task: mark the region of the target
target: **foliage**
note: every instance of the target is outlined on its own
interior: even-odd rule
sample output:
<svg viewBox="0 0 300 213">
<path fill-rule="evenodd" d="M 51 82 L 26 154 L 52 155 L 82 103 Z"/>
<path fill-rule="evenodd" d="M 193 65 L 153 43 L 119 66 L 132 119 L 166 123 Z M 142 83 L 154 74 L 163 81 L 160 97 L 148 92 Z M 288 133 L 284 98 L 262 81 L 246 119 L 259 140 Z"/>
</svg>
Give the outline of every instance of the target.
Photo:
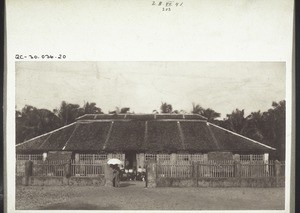
<svg viewBox="0 0 300 213">
<path fill-rule="evenodd" d="M 198 104 L 197 105 L 193 103 L 192 113 L 196 114 L 200 114 L 208 118 L 208 121 L 216 124 L 227 129 L 250 138 L 258 141 L 270 146 L 276 148 L 276 152 L 270 157 L 272 158 L 284 161 L 285 159 L 285 100 L 278 102 L 272 102 L 272 108 L 264 112 L 259 111 L 250 113 L 251 115 L 245 116 L 245 110 L 235 109 L 231 114 L 227 114 L 225 119 L 221 120 L 215 120 L 215 118 L 220 117 L 220 113 L 217 113 L 213 110 L 209 108 L 205 109 Z"/>
<path fill-rule="evenodd" d="M 38 109 L 32 106 L 27 105 L 20 111 L 16 111 L 16 141 L 19 142 L 30 139 L 31 138 L 45 133 L 57 128 L 61 126 L 61 122 L 59 118 L 52 112 L 46 109 Z"/>
<path fill-rule="evenodd" d="M 214 124 L 215 119 L 221 116 L 221 114 L 217 112 L 210 108 L 205 109 L 205 108 L 202 107 L 198 104 L 193 103 L 192 113 L 195 114 L 199 114 L 205 117 L 206 117 L 209 122 L 213 122 Z"/>
<path fill-rule="evenodd" d="M 96 103 L 92 102 L 91 103 L 87 102 L 86 102 L 83 107 L 83 114 L 103 114 L 102 109 L 98 107 L 96 107 Z"/>
<path fill-rule="evenodd" d="M 71 123 L 75 121 L 76 118 L 84 114 L 84 109 L 80 108 L 81 107 L 77 104 L 74 104 L 68 103 L 64 101 L 63 100 L 60 107 L 58 110 L 54 110 L 54 111 L 60 119 L 62 121 L 63 125 L 66 125 Z"/>
<path fill-rule="evenodd" d="M 85 114 L 103 114 L 100 108 L 96 107 L 96 103 L 92 103 L 86 102 L 82 108 L 77 104 L 73 104 L 62 101 L 61 105 L 59 109 L 54 109 L 52 113 L 50 110 L 44 109 L 39 109 L 35 107 L 28 105 L 24 106 L 24 108 L 20 111 L 16 110 L 16 144 L 32 138 L 39 135 L 49 132 L 62 126 L 74 122 L 76 118 Z"/>
<path fill-rule="evenodd" d="M 173 108 L 172 105 L 165 102 L 162 102 L 161 107 L 160 106 L 161 113 L 172 113 Z"/>
</svg>

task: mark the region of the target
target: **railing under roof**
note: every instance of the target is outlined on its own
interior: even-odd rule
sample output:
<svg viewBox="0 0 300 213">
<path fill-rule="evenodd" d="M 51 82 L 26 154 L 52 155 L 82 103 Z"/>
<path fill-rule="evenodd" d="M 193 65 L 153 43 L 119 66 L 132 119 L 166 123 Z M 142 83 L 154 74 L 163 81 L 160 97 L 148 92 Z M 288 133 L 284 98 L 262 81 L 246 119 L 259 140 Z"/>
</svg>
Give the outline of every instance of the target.
<svg viewBox="0 0 300 213">
<path fill-rule="evenodd" d="M 77 118 L 76 120 L 102 120 L 113 119 L 111 120 L 119 119 L 138 120 L 153 120 L 168 119 L 172 119 L 179 120 L 177 119 L 196 120 L 207 120 L 207 118 L 201 115 L 197 114 L 185 114 L 165 113 L 161 113 L 159 114 L 86 114 Z"/>
</svg>

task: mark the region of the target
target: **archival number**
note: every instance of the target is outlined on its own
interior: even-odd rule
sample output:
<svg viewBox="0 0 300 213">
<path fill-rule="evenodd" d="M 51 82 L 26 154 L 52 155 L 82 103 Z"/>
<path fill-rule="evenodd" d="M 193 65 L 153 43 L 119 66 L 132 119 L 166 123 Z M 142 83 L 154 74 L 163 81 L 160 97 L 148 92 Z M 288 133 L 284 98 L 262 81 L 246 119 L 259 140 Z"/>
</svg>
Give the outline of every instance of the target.
<svg viewBox="0 0 300 213">
<path fill-rule="evenodd" d="M 66 59 L 66 55 L 63 54 L 53 55 L 46 54 L 42 55 L 28 55 L 16 54 L 15 57 L 15 59 L 20 60 L 27 59 L 31 60 L 44 59 Z"/>
</svg>

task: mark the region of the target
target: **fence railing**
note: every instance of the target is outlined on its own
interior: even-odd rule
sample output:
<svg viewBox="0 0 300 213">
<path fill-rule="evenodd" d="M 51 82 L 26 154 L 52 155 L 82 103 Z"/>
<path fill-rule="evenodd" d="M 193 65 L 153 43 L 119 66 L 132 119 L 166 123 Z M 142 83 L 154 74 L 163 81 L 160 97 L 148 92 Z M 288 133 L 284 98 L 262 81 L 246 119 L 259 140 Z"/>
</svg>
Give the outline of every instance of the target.
<svg viewBox="0 0 300 213">
<path fill-rule="evenodd" d="M 174 164 L 170 165 L 164 164 L 157 164 L 157 173 L 158 177 L 188 178 L 194 178 L 192 177 L 203 178 L 230 178 L 237 177 L 241 178 L 264 177 L 273 177 L 277 175 L 280 176 L 284 176 L 285 164 L 284 162 L 277 164 L 273 161 L 263 162 L 251 162 L 219 161 L 211 161 L 203 162 L 205 161 L 200 162 L 188 164 Z M 278 170 L 278 174 L 276 174 L 276 170 Z"/>
<path fill-rule="evenodd" d="M 229 160 L 227 161 L 213 161 L 185 162 L 183 163 L 180 161 L 174 164 L 163 162 L 165 163 L 158 163 L 156 171 L 158 177 L 185 178 L 226 178 L 237 177 L 241 178 L 262 177 L 285 176 L 285 162 L 272 161 L 264 162 L 235 161 Z M 105 161 L 101 163 L 89 162 L 84 161 L 84 162 L 72 160 L 70 161 L 50 161 L 34 160 L 32 167 L 32 176 L 64 176 L 68 173 L 71 176 L 95 176 L 104 175 L 104 167 L 107 163 Z M 25 172 L 25 161 L 17 161 L 16 172 L 17 176 L 24 176 Z"/>
<path fill-rule="evenodd" d="M 37 162 L 33 162 L 33 167 L 32 171 L 33 171 L 32 175 L 35 176 L 64 176 L 65 166 L 67 162 L 68 161 L 35 161 Z"/>
<path fill-rule="evenodd" d="M 76 162 L 75 160 L 67 161 L 56 161 L 50 160 L 52 161 L 46 160 L 47 161 L 38 160 L 34 160 L 36 161 L 32 161 L 32 176 L 55 176 L 62 177 L 68 175 L 66 174 L 70 174 L 70 176 L 95 176 L 104 175 L 104 166 L 106 163 L 106 161 L 101 163 L 81 161 Z M 17 161 L 16 165 L 16 175 L 19 176 L 24 176 L 25 174 L 25 161 L 21 160 L 23 161 Z"/>
<path fill-rule="evenodd" d="M 104 173 L 104 167 L 105 163 L 99 164 L 100 163 L 95 163 L 89 162 L 91 163 L 85 162 L 79 162 L 71 161 L 71 176 L 96 176 L 103 175 Z"/>
<path fill-rule="evenodd" d="M 157 168 L 157 173 L 159 177 L 166 177 L 183 178 L 188 178 L 192 176 L 193 169 L 192 165 L 158 165 Z"/>
<path fill-rule="evenodd" d="M 222 162 L 211 161 L 204 163 L 200 162 L 200 163 L 195 165 L 196 167 L 196 175 L 199 177 L 209 177 L 213 178 L 226 177 L 234 177 L 235 175 L 235 165 L 233 161 L 224 161 Z"/>
<path fill-rule="evenodd" d="M 17 154 L 16 156 L 16 160 L 19 161 L 34 160 L 43 160 L 43 154 Z"/>
</svg>

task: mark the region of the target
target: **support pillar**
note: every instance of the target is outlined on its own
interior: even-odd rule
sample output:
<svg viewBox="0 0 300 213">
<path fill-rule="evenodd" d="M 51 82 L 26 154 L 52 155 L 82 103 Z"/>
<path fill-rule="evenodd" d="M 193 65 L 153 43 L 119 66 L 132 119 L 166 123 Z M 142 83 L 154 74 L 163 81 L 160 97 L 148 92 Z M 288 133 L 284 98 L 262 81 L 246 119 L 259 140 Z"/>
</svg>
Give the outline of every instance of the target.
<svg viewBox="0 0 300 213">
<path fill-rule="evenodd" d="M 147 163 L 147 167 L 146 171 L 147 173 L 146 176 L 147 174 L 146 182 L 147 180 L 146 184 L 146 187 L 153 188 L 157 186 L 156 180 L 157 178 L 157 166 L 156 162 L 152 161 L 151 161 Z"/>
<path fill-rule="evenodd" d="M 234 177 L 239 178 L 240 178 L 241 174 L 241 163 L 238 161 L 234 161 Z"/>
<path fill-rule="evenodd" d="M 268 163 L 269 157 L 269 153 L 264 153 L 263 159 L 264 163 Z"/>
<path fill-rule="evenodd" d="M 104 171 L 105 175 L 105 186 L 108 187 L 113 187 L 113 169 L 109 166 L 111 165 L 106 164 L 105 167 L 105 173 Z"/>
<path fill-rule="evenodd" d="M 268 153 L 264 153 L 263 160 L 263 161 L 265 165 L 265 171 L 268 175 L 269 173 L 269 165 L 268 167 L 269 161 L 269 154 Z"/>
<path fill-rule="evenodd" d="M 69 161 L 65 164 L 64 171 L 64 176 L 67 178 L 71 177 L 71 160 L 67 160 Z"/>
<path fill-rule="evenodd" d="M 43 160 L 44 162 L 47 158 L 47 152 L 44 152 L 43 155 Z"/>
<path fill-rule="evenodd" d="M 113 154 L 112 153 L 108 153 L 110 154 L 107 154 L 107 160 L 112 159 L 113 158 Z"/>
<path fill-rule="evenodd" d="M 275 175 L 276 187 L 280 186 L 279 185 L 279 180 L 281 167 L 281 163 L 277 160 L 275 162 Z"/>
<path fill-rule="evenodd" d="M 75 161 L 77 164 L 80 160 L 79 153 L 75 153 Z"/>
<path fill-rule="evenodd" d="M 27 186 L 29 185 L 29 180 L 31 175 L 32 177 L 33 167 L 33 162 L 31 161 L 26 161 L 25 164 L 25 174 L 24 181 L 24 185 Z"/>
<path fill-rule="evenodd" d="M 139 155 L 139 159 L 138 157 L 139 161 L 137 167 L 137 169 L 140 165 L 142 167 L 140 168 L 145 168 L 145 155 L 146 154 L 142 153 L 137 154 Z"/>
<path fill-rule="evenodd" d="M 170 158 L 171 164 L 175 164 L 177 160 L 177 154 L 176 153 L 172 153 L 170 156 Z"/>
<path fill-rule="evenodd" d="M 233 156 L 233 160 L 236 161 L 240 161 L 240 155 L 238 154 L 234 154 Z"/>
</svg>

